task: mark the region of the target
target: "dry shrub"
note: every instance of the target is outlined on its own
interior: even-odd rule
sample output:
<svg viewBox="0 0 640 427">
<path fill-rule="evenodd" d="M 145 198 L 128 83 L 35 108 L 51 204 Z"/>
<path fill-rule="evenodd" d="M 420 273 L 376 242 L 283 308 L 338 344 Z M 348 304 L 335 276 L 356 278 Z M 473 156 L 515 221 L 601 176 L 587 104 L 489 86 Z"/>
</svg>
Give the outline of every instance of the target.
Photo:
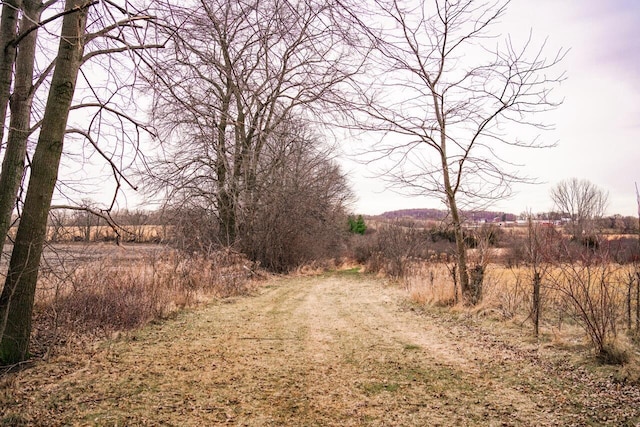
<svg viewBox="0 0 640 427">
<path fill-rule="evenodd" d="M 34 329 L 34 346 L 36 351 L 66 341 L 70 338 L 134 329 L 154 320 L 164 318 L 179 309 L 192 306 L 212 297 L 225 297 L 246 294 L 251 290 L 251 278 L 254 274 L 253 265 L 241 255 L 228 250 L 212 252 L 209 256 L 199 255 L 187 256 L 183 253 L 170 251 L 126 263 L 106 260 L 86 262 L 66 270 L 51 271 L 41 276 L 36 303 Z"/>
<path fill-rule="evenodd" d="M 542 311 L 541 318 L 553 333 L 560 333 L 560 328 L 565 325 L 565 335 L 572 336 L 581 329 L 585 332 L 596 351 L 598 362 L 609 364 L 624 364 L 631 358 L 628 345 L 618 334 L 618 329 L 623 326 L 623 309 L 625 305 L 625 281 L 630 269 L 602 260 L 603 262 L 580 263 L 576 262 L 547 268 L 543 278 L 541 293 Z M 497 264 L 489 264 L 485 270 L 484 283 L 484 298 L 480 305 L 465 309 L 471 313 L 482 315 L 496 313 L 504 320 L 512 319 L 524 322 L 532 319 L 533 283 L 533 271 L 530 267 L 507 268 Z M 449 263 L 436 263 L 415 259 L 408 259 L 404 262 L 406 274 L 402 278 L 402 283 L 413 302 L 424 305 L 455 306 L 454 286 Z"/>
<path fill-rule="evenodd" d="M 570 312 L 587 334 L 596 351 L 597 358 L 603 363 L 612 364 L 620 364 L 625 362 L 628 357 L 624 351 L 619 349 L 617 342 L 617 329 L 624 305 L 621 269 L 613 264 L 604 260 L 604 262 L 578 262 L 562 264 L 549 276 L 553 289 L 557 292 L 567 301 Z"/>
<path fill-rule="evenodd" d="M 485 301 L 494 306 L 501 314 L 504 319 L 512 319 L 519 313 L 523 311 L 524 307 L 529 307 L 531 302 L 531 284 L 533 280 L 531 269 L 519 268 L 503 269 L 493 268 L 495 276 L 491 291 L 485 295 Z"/>
<path fill-rule="evenodd" d="M 454 305 L 455 300 L 455 296 L 452 278 L 451 277 L 450 266 L 445 263 L 430 263 L 416 259 L 412 259 L 405 262 L 406 273 L 403 277 L 402 282 L 410 297 L 413 302 L 424 305 L 424 304 L 444 306 Z"/>
<path fill-rule="evenodd" d="M 411 223 L 407 224 L 400 222 L 393 222 L 379 226 L 375 233 L 363 236 L 359 239 L 354 251 L 355 259 L 365 263 L 367 271 L 383 274 L 393 279 L 401 279 L 411 273 L 412 265 L 420 260 L 437 258 L 436 252 L 431 248 L 432 240 L 430 232 L 424 229 L 417 228 Z"/>
</svg>

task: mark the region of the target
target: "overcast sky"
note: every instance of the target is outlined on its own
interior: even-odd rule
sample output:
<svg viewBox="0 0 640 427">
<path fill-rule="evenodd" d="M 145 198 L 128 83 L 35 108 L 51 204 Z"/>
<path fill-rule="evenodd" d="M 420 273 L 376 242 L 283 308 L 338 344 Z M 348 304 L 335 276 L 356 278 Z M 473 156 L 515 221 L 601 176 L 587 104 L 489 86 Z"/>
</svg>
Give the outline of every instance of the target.
<svg viewBox="0 0 640 427">
<path fill-rule="evenodd" d="M 549 54 L 561 47 L 570 50 L 561 67 L 566 70 L 567 78 L 558 90 L 565 102 L 552 114 L 556 129 L 544 134 L 545 141 L 559 143 L 554 149 L 520 151 L 522 158 L 509 159 L 522 165 L 522 175 L 537 177 L 541 184 L 515 186 L 516 195 L 494 206 L 495 210 L 518 213 L 528 210 L 541 213 L 552 209 L 549 193 L 551 187 L 561 180 L 574 177 L 587 179 L 610 193 L 609 214 L 638 215 L 634 183 L 640 183 L 640 30 L 640 0 L 512 0 L 508 13 L 502 20 L 503 28 L 515 37 L 526 35 L 531 29 L 535 40 L 541 41 L 548 37 Z M 385 184 L 373 177 L 373 169 L 346 162 L 358 201 L 353 209 L 359 213 L 376 214 L 395 209 L 431 207 L 444 208 L 441 202 L 433 196 L 415 197 L 402 196 L 385 190 Z"/>
</svg>

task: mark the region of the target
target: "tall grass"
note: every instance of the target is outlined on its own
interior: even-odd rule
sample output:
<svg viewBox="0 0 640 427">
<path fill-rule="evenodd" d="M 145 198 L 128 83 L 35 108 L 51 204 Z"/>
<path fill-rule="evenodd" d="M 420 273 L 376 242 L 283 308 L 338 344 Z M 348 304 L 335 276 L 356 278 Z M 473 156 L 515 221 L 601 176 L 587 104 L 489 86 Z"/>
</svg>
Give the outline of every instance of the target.
<svg viewBox="0 0 640 427">
<path fill-rule="evenodd" d="M 620 342 L 618 331 L 626 326 L 632 333 L 630 320 L 624 317 L 625 311 L 631 313 L 631 298 L 627 297 L 628 279 L 634 267 L 609 263 L 595 265 L 576 263 L 549 265 L 542 279 L 541 294 L 541 320 L 549 332 L 557 335 L 563 327 L 581 328 L 595 350 L 598 358 L 605 363 L 623 363 L 628 359 L 623 351 L 625 344 Z M 506 267 L 496 263 L 488 265 L 485 273 L 483 301 L 471 309 L 475 312 L 495 313 L 503 320 L 516 320 L 522 324 L 533 320 L 533 269 L 526 267 Z M 407 291 L 411 300 L 418 304 L 437 306 L 455 306 L 454 286 L 451 274 L 451 264 L 412 260 L 406 260 L 405 265 L 406 275 L 402 277 L 401 283 Z"/>
<path fill-rule="evenodd" d="M 455 296 L 451 270 L 451 265 L 444 263 L 431 263 L 416 259 L 406 261 L 405 268 L 405 274 L 402 278 L 402 284 L 409 294 L 412 301 L 418 304 L 442 306 L 453 305 L 455 300 Z"/>
<path fill-rule="evenodd" d="M 205 255 L 186 255 L 180 252 L 167 250 L 161 253 L 149 254 L 140 259 L 127 261 L 106 259 L 59 266 L 42 274 L 38 286 L 34 315 L 33 350 L 41 353 L 57 345 L 76 339 L 98 334 L 105 334 L 137 328 L 151 321 L 164 318 L 181 309 L 194 306 L 209 299 L 247 294 L 252 288 L 253 265 L 241 255 L 230 251 L 220 251 Z"/>
</svg>

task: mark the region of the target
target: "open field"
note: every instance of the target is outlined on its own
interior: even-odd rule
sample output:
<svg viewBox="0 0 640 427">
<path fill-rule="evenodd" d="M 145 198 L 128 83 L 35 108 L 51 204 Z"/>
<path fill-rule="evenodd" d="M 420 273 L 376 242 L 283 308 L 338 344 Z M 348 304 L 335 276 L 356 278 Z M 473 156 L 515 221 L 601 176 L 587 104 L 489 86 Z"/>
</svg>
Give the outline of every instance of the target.
<svg viewBox="0 0 640 427">
<path fill-rule="evenodd" d="M 79 265 L 85 263 L 94 261 L 107 260 L 123 264 L 141 260 L 145 258 L 159 255 L 167 251 L 166 246 L 155 244 L 127 244 L 117 245 L 111 242 L 99 243 L 69 242 L 67 243 L 50 243 L 45 245 L 43 256 L 43 268 L 51 268 L 58 267 L 63 264 Z M 5 255 L 0 259 L 0 271 L 4 272 L 8 263 L 8 259 L 13 247 L 10 243 L 7 243 L 4 248 Z"/>
<path fill-rule="evenodd" d="M 371 276 L 348 271 L 326 276 L 274 279 L 264 283 L 258 295 L 220 300 L 205 307 L 180 313 L 176 318 L 97 343 L 84 352 L 61 353 L 22 372 L 3 376 L 0 392 L 0 425 L 163 425 L 167 426 L 236 425 L 500 425 L 600 425 L 631 426 L 640 424 L 640 387 L 616 381 L 612 370 L 592 365 L 587 348 L 561 346 L 549 340 L 530 341 L 517 325 L 434 309 L 425 309 L 407 302 L 406 292 Z"/>
</svg>

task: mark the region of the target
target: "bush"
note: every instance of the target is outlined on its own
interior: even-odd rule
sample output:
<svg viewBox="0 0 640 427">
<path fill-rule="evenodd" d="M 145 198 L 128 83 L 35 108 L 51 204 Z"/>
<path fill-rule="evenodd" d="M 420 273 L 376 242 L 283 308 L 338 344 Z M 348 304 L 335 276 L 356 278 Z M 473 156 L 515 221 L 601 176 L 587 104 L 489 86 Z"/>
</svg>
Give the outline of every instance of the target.
<svg viewBox="0 0 640 427">
<path fill-rule="evenodd" d="M 352 259 L 359 264 L 363 265 L 367 264 L 376 251 L 376 239 L 377 237 L 375 233 L 364 235 L 353 235 L 349 240 L 350 249 L 349 252 Z"/>
<path fill-rule="evenodd" d="M 41 275 L 35 309 L 34 336 L 35 352 L 42 351 L 52 345 L 63 343 L 72 337 L 135 329 L 153 320 L 163 318 L 176 310 L 195 305 L 211 297 L 225 297 L 246 294 L 251 290 L 251 278 L 255 271 L 252 263 L 239 254 L 229 251 L 219 251 L 206 255 L 185 256 L 183 252 L 170 251 L 162 254 L 128 262 L 89 261 L 66 270 L 59 268 Z"/>
<path fill-rule="evenodd" d="M 560 293 L 570 309 L 571 314 L 585 331 L 594 347 L 599 360 L 606 362 L 617 360 L 615 348 L 612 344 L 615 340 L 617 335 L 617 323 L 621 316 L 621 307 L 624 307 L 624 299 L 619 284 L 621 280 L 616 276 L 620 273 L 606 257 L 593 257 L 579 262 L 565 263 L 559 264 L 557 273 L 548 275 L 554 289 Z"/>
<path fill-rule="evenodd" d="M 347 218 L 342 205 L 331 199 L 329 195 L 339 193 L 344 185 L 339 170 L 329 165 L 324 165 L 329 169 L 316 171 L 319 176 L 311 183 L 299 183 L 289 186 L 277 181 L 261 192 L 261 201 L 245 221 L 245 226 L 240 235 L 240 248 L 249 258 L 259 263 L 262 267 L 274 272 L 283 273 L 289 272 L 307 263 L 341 257 L 345 249 L 347 233 L 344 226 Z"/>
<path fill-rule="evenodd" d="M 434 255 L 430 242 L 431 240 L 430 233 L 425 230 L 412 227 L 402 226 L 395 223 L 390 223 L 379 227 L 371 244 L 371 254 L 376 256 L 369 257 L 367 268 L 371 271 L 383 272 L 393 278 L 400 278 L 405 275 L 408 261 L 412 259 L 428 259 Z"/>
</svg>

